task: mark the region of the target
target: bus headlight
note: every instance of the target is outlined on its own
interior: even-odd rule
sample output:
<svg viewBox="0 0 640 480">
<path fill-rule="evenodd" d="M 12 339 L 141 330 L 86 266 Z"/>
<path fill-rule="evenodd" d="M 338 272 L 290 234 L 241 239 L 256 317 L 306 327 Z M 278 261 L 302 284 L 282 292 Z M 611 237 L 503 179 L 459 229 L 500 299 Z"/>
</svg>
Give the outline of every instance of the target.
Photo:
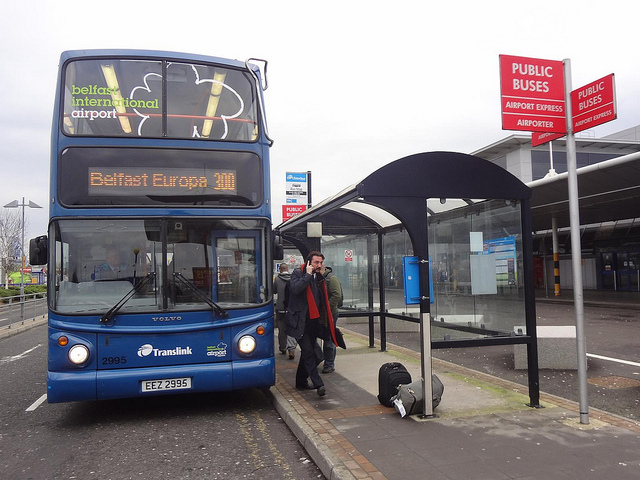
<svg viewBox="0 0 640 480">
<path fill-rule="evenodd" d="M 241 353 L 246 354 L 250 354 L 255 350 L 256 346 L 256 341 L 253 337 L 249 335 L 245 335 L 239 339 L 238 344 L 238 348 Z"/>
<path fill-rule="evenodd" d="M 80 365 L 84 363 L 88 360 L 89 356 L 89 349 L 85 345 L 77 344 L 70 348 L 68 354 L 68 358 L 73 364 Z"/>
</svg>

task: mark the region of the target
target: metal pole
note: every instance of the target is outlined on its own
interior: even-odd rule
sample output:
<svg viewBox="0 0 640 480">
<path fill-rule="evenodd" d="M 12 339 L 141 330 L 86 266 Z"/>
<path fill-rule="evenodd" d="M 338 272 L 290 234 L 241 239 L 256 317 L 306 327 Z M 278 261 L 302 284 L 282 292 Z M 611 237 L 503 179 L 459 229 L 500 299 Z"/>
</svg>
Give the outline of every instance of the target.
<svg viewBox="0 0 640 480">
<path fill-rule="evenodd" d="M 553 157 L 552 141 L 550 141 L 549 144 L 550 165 L 549 173 L 545 176 L 553 176 L 557 175 L 557 174 L 554 168 Z"/>
<path fill-rule="evenodd" d="M 420 418 L 430 418 L 435 417 L 433 406 L 432 364 L 431 341 L 431 327 L 429 307 L 430 298 L 429 295 L 429 265 L 428 258 L 419 259 L 420 279 L 420 290 L 421 294 L 420 307 L 420 319 L 421 353 L 422 361 L 421 368 L 423 397 L 424 403 L 424 412 Z"/>
<path fill-rule="evenodd" d="M 548 276 L 547 267 L 546 246 L 545 241 L 545 237 L 542 238 L 543 260 L 543 285 L 545 293 L 545 298 L 548 298 L 548 289 L 547 274 Z"/>
<path fill-rule="evenodd" d="M 385 352 L 386 350 L 386 311 L 385 307 L 386 303 L 385 280 L 384 271 L 385 273 L 384 250 L 384 236 L 382 233 L 378 233 L 378 253 L 379 263 L 378 265 L 379 299 L 381 307 L 380 312 L 380 351 Z"/>
<path fill-rule="evenodd" d="M 571 64 L 570 59 L 564 59 L 565 98 L 567 133 L 567 159 L 570 224 L 572 259 L 574 301 L 576 320 L 576 330 L 577 352 L 579 395 L 580 423 L 589 424 L 588 403 L 586 341 L 584 327 L 583 285 L 582 280 L 580 227 L 579 212 L 579 203 L 575 138 L 572 127 L 571 86 Z"/>
<path fill-rule="evenodd" d="M 22 213 L 21 236 L 21 286 L 20 290 L 21 302 L 21 321 L 24 325 L 25 315 L 24 280 L 25 257 L 24 246 L 25 222 L 25 199 L 26 198 L 22 197 Z"/>
<path fill-rule="evenodd" d="M 368 235 L 366 239 L 367 259 L 367 288 L 369 319 L 369 347 L 374 349 L 374 331 L 375 327 L 374 323 L 375 319 L 374 316 L 373 269 L 373 263 L 374 253 L 372 249 L 372 236 Z"/>
<path fill-rule="evenodd" d="M 554 215 L 552 218 L 552 239 L 553 251 L 554 273 L 554 294 L 557 298 L 561 295 L 560 280 L 559 254 L 558 237 L 557 219 Z"/>
<path fill-rule="evenodd" d="M 527 344 L 527 365 L 530 407 L 537 408 L 541 408 L 540 401 L 539 368 L 535 303 L 535 286 L 533 280 L 534 276 L 533 259 L 533 255 L 525 255 L 523 259 L 524 277 L 525 311 L 527 335 L 531 338 Z M 532 225 L 530 200 L 523 199 L 520 210 L 523 231 L 522 240 L 523 252 L 532 252 L 533 237 L 532 233 L 533 229 Z"/>
<path fill-rule="evenodd" d="M 4 206 L 4 208 L 15 208 L 22 207 L 21 237 L 20 254 L 21 252 L 21 284 L 20 288 L 21 310 L 21 318 L 23 324 L 25 317 L 24 292 L 24 275 L 25 261 L 26 259 L 24 246 L 25 226 L 25 207 L 27 206 L 31 208 L 42 208 L 42 207 L 31 201 L 27 204 L 25 203 L 25 199 L 23 196 L 21 205 L 17 199 Z"/>
</svg>

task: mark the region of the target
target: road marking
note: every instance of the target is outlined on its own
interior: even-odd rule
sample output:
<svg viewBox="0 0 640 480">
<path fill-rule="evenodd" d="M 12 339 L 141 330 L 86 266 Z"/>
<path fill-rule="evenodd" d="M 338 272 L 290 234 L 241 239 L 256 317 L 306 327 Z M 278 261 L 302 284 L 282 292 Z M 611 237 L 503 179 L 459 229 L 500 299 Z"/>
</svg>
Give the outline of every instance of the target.
<svg viewBox="0 0 640 480">
<path fill-rule="evenodd" d="M 37 400 L 30 406 L 25 410 L 28 412 L 33 411 L 37 409 L 47 398 L 47 394 L 45 393 Z"/>
<path fill-rule="evenodd" d="M 587 357 L 616 362 L 619 363 L 633 366 L 640 367 L 640 363 L 619 359 L 614 358 L 610 357 L 602 356 L 594 354 L 588 354 L 587 352 Z"/>
<path fill-rule="evenodd" d="M 264 421 L 260 416 L 258 412 L 253 412 L 253 421 L 250 421 L 245 414 L 237 410 L 233 410 L 238 421 L 240 430 L 244 437 L 245 442 L 249 451 L 249 455 L 253 460 L 255 470 L 264 468 L 267 466 L 272 467 L 272 464 L 266 465 L 263 460 L 263 448 L 259 444 L 259 440 L 252 430 L 257 429 L 262 435 L 263 440 L 267 443 L 269 450 L 273 456 L 273 463 L 282 469 L 281 478 L 288 480 L 294 479 L 290 466 L 275 445 L 270 435 L 267 427 Z"/>
<path fill-rule="evenodd" d="M 39 347 L 43 344 L 39 344 L 34 347 L 20 354 L 13 356 L 4 357 L 0 359 L 0 364 L 12 362 L 18 360 L 22 358 Z"/>
<path fill-rule="evenodd" d="M 282 467 L 283 471 L 281 474 L 286 480 L 293 479 L 291 468 L 284 457 L 280 452 L 274 443 L 269 433 L 267 426 L 264 421 L 260 416 L 258 412 L 253 412 L 254 422 L 260 432 L 267 443 L 270 451 L 274 457 L 276 464 Z"/>
</svg>

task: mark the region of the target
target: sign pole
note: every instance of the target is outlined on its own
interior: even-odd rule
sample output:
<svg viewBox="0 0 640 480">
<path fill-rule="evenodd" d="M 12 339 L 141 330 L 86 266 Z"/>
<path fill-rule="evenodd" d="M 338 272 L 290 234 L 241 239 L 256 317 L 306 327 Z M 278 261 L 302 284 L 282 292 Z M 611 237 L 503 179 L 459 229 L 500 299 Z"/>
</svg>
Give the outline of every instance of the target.
<svg viewBox="0 0 640 480">
<path fill-rule="evenodd" d="M 575 138 L 573 130 L 573 124 L 571 98 L 571 59 L 564 59 L 565 104 L 567 133 L 566 135 L 569 207 L 570 213 L 570 228 L 572 259 L 574 302 L 576 322 L 577 359 L 578 369 L 580 424 L 589 424 L 587 378 L 587 367 L 586 342 L 584 326 L 583 284 L 582 280 L 581 251 L 577 165 Z"/>
</svg>

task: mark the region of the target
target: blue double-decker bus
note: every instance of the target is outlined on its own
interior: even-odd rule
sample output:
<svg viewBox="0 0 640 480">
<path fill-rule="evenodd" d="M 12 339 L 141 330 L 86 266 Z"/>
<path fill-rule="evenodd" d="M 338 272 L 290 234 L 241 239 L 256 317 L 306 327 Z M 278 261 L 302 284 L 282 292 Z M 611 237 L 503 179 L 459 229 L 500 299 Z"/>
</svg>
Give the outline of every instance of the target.
<svg viewBox="0 0 640 480">
<path fill-rule="evenodd" d="M 47 399 L 50 403 L 119 398 L 169 393 L 222 391 L 253 387 L 267 388 L 275 383 L 272 291 L 272 245 L 270 211 L 269 139 L 264 115 L 263 90 L 266 86 L 266 61 L 238 61 L 168 52 L 120 50 L 67 51 L 61 55 L 52 130 L 49 236 L 32 240 L 31 261 L 48 264 L 49 307 Z"/>
</svg>

